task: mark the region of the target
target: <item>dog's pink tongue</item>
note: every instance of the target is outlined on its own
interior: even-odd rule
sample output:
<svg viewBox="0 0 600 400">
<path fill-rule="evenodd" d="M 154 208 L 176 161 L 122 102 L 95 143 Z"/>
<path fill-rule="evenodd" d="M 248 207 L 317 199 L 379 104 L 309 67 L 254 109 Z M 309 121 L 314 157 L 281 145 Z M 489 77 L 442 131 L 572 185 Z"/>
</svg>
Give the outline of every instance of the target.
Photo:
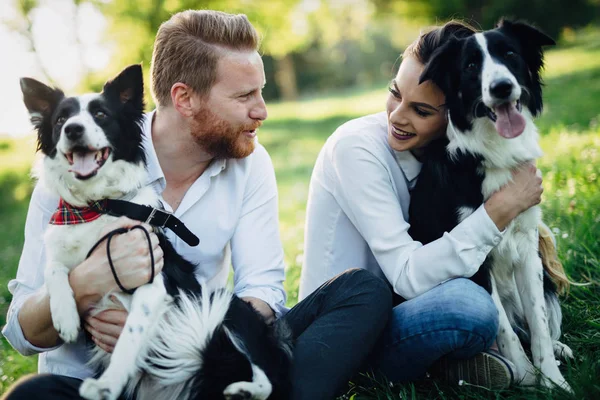
<svg viewBox="0 0 600 400">
<path fill-rule="evenodd" d="M 502 136 L 506 138 L 514 138 L 520 135 L 524 131 L 526 122 L 524 118 L 512 103 L 506 103 L 493 108 L 497 118 L 495 125 L 497 132 Z"/>
<path fill-rule="evenodd" d="M 97 169 L 98 165 L 95 158 L 96 154 L 95 152 L 73 152 L 73 163 L 71 167 L 70 171 L 74 172 L 81 176 L 85 176 L 89 175 Z"/>
</svg>

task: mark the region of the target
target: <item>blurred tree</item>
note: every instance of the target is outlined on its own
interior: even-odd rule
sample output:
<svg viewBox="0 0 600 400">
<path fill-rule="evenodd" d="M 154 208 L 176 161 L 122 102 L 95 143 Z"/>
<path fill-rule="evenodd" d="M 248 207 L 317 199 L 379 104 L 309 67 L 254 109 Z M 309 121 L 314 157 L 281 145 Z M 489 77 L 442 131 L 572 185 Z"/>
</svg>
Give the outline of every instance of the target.
<svg viewBox="0 0 600 400">
<path fill-rule="evenodd" d="M 12 19 L 3 19 L 2 23 L 10 29 L 25 38 L 28 44 L 29 50 L 35 57 L 38 68 L 48 83 L 55 86 L 55 83 L 45 66 L 36 47 L 36 44 L 33 35 L 33 13 L 39 5 L 39 0 L 19 0 L 15 2 L 16 13 L 17 15 Z"/>
<path fill-rule="evenodd" d="M 409 16 L 424 16 L 432 20 L 438 19 L 443 21 L 453 18 L 461 18 L 466 19 L 475 24 L 480 23 L 482 29 L 491 29 L 501 17 L 526 20 L 536 25 L 549 35 L 557 39 L 565 27 L 574 28 L 584 26 L 600 19 L 600 0 L 529 0 L 525 3 L 521 0 L 426 0 L 404 0 L 400 1 L 390 0 L 373 0 L 379 8 L 401 12 Z"/>
<path fill-rule="evenodd" d="M 265 67 L 269 75 L 268 80 L 272 78 L 276 85 L 276 90 L 268 90 L 272 95 L 287 100 L 297 98 L 299 90 L 298 61 L 302 54 L 310 49 L 321 49 L 319 56 L 339 61 L 345 59 L 348 51 L 372 45 L 373 39 L 365 33 L 376 28 L 378 22 L 373 20 L 375 10 L 371 0 L 273 0 L 267 1 L 237 0 L 161 0 L 115 1 L 93 0 L 96 4 L 111 21 L 110 37 L 117 46 L 114 66 L 116 70 L 129 63 L 142 62 L 148 67 L 151 57 L 151 50 L 155 35 L 161 23 L 177 12 L 188 9 L 214 9 L 232 13 L 245 13 L 262 36 L 262 51 L 265 57 Z M 360 61 L 362 57 L 356 57 L 354 61 Z M 327 60 L 320 60 L 327 64 Z M 306 71 L 299 72 L 305 75 Z"/>
<path fill-rule="evenodd" d="M 154 38 L 161 23 L 177 12 L 188 9 L 212 9 L 235 13 L 245 13 L 263 37 L 262 50 L 275 59 L 275 72 L 274 76 L 282 97 L 290 99 L 297 97 L 296 72 L 290 54 L 300 51 L 308 44 L 308 34 L 302 28 L 302 13 L 298 6 L 301 0 L 270 0 L 267 7 L 264 2 L 221 0 L 160 0 L 114 1 L 109 3 L 99 0 L 94 1 L 112 22 L 111 37 L 118 47 L 117 60 L 119 65 L 140 61 L 149 66 Z"/>
<path fill-rule="evenodd" d="M 49 6 L 57 6 L 50 1 L 38 0 L 14 0 L 15 17 L 8 19 L 2 19 L 0 22 L 10 29 L 23 37 L 26 41 L 28 45 L 27 51 L 31 52 L 35 58 L 36 64 L 44 80 L 50 84 L 56 86 L 57 82 L 47 68 L 36 43 L 34 35 L 34 26 L 36 23 L 36 13 L 40 7 Z M 84 59 L 84 53 L 85 47 L 81 40 L 81 35 L 82 30 L 80 14 L 81 6 L 89 2 L 88 0 L 65 0 L 61 7 L 71 7 L 70 12 L 63 13 L 72 31 L 71 38 L 76 48 L 76 53 L 78 58 L 77 63 L 79 70 L 79 75 L 82 78 L 79 86 L 86 88 L 89 84 L 90 71 L 88 66 Z"/>
</svg>

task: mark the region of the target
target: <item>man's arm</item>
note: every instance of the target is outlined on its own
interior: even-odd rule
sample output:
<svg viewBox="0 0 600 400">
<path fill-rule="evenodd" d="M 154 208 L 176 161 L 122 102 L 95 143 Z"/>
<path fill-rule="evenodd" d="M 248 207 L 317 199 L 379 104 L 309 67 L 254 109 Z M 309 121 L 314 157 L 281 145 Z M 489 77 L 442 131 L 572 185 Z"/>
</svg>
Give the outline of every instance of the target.
<svg viewBox="0 0 600 400">
<path fill-rule="evenodd" d="M 46 260 L 43 235 L 52 214 L 59 200 L 37 184 L 32 195 L 25 228 L 25 242 L 18 269 L 16 278 L 9 283 L 9 289 L 13 295 L 7 318 L 7 323 L 2 332 L 13 347 L 23 355 L 30 355 L 50 350 L 62 344 L 52 322 L 48 294 L 44 286 L 44 271 Z M 107 263 L 105 247 L 99 246 L 88 259 L 71 271 L 69 279 L 81 317 L 85 315 L 93 303 L 97 302 L 104 294 L 118 289 Z M 125 287 L 137 287 L 147 282 L 150 277 L 148 241 L 138 229 L 122 235 L 111 243 L 111 252 L 117 273 Z M 152 249 L 155 260 L 155 273 L 159 273 L 163 267 L 162 251 L 159 246 L 157 237 L 151 232 Z M 141 223 L 125 218 L 121 218 L 113 223 L 107 225 L 99 237 L 103 236 L 105 232 L 121 227 L 130 227 Z"/>
<path fill-rule="evenodd" d="M 18 322 L 22 331 L 23 338 L 33 346 L 39 349 L 49 349 L 60 345 L 61 343 L 59 336 L 53 325 L 50 308 L 50 298 L 44 286 L 42 286 L 25 300 L 19 310 L 17 316 Z M 94 286 L 85 282 L 83 273 L 88 267 L 83 264 L 90 263 L 89 259 L 79 266 L 75 268 L 69 276 L 69 282 L 74 294 L 79 313 L 82 318 L 86 315 L 92 304 L 100 299 L 100 294 L 95 292 Z M 91 260 L 92 264 L 98 260 Z"/>
<path fill-rule="evenodd" d="M 51 195 L 38 184 L 33 191 L 28 211 L 25 229 L 25 240 L 16 278 L 9 282 L 9 290 L 14 295 L 7 316 L 7 323 L 3 330 L 3 334 L 15 349 L 24 355 L 30 355 L 51 349 L 59 344 L 58 335 L 52 325 L 49 307 L 49 299 L 43 284 L 43 271 L 45 263 L 45 253 L 43 241 L 43 234 L 54 209 L 58 204 L 58 198 Z M 24 315 L 26 326 L 21 327 L 21 320 Z M 34 322 L 35 329 L 31 329 L 30 321 Z"/>
<path fill-rule="evenodd" d="M 258 145 L 252 156 L 253 160 L 243 201 L 242 211 L 237 227 L 231 240 L 232 260 L 234 271 L 234 291 L 241 298 L 247 301 L 269 321 L 273 320 L 275 316 L 279 316 L 285 307 L 285 292 L 283 286 L 283 282 L 285 278 L 284 255 L 279 232 L 277 189 L 274 170 L 270 159 L 266 151 L 262 146 Z"/>
</svg>

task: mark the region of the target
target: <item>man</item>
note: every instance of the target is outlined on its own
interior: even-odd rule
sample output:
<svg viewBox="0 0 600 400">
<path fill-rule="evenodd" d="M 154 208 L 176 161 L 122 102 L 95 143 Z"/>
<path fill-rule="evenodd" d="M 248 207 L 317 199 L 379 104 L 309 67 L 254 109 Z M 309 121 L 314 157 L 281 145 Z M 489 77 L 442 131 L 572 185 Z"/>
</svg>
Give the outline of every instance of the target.
<svg viewBox="0 0 600 400">
<path fill-rule="evenodd" d="M 257 33 L 245 16 L 204 10 L 180 12 L 163 24 L 157 33 L 152 62 L 152 89 L 157 108 L 147 116 L 145 131 L 150 185 L 161 195 L 165 207 L 183 221 L 201 240 L 200 246 L 193 249 L 168 232 L 178 252 L 199 266 L 197 275 L 214 287 L 224 286 L 228 275 L 229 253 L 234 271 L 234 292 L 253 305 L 267 321 L 285 317 L 295 337 L 292 399 L 328 399 L 338 393 L 362 364 L 386 323 L 391 305 L 391 293 L 382 281 L 363 271 L 351 271 L 330 281 L 289 312 L 285 307 L 283 251 L 279 236 L 275 174 L 268 154 L 255 140 L 257 129 L 268 116 L 261 92 L 265 79 L 262 61 L 258 53 L 259 42 Z M 3 333 L 19 352 L 26 355 L 40 353 L 39 371 L 52 374 L 33 377 L 15 386 L 7 399 L 59 399 L 76 397 L 81 380 L 92 374 L 85 366 L 86 358 L 82 334 L 75 344 L 61 344 L 52 325 L 48 297 L 43 288 L 44 261 L 42 233 L 59 201 L 36 186 L 28 213 L 25 244 L 16 279 L 9 283 L 13 298 Z M 111 353 L 127 316 L 124 312 L 108 311 L 92 318 L 86 313 L 104 294 L 117 288 L 107 263 L 105 246 L 100 246 L 91 256 L 71 272 L 70 280 L 85 327 L 99 346 Z M 136 287 L 148 282 L 149 260 L 147 242 L 139 233 L 129 232 L 114 240 L 111 250 L 118 274 L 124 287 Z M 132 226 L 136 222 L 122 218 L 107 229 Z M 162 266 L 162 252 L 157 245 L 153 249 L 158 271 Z"/>
</svg>

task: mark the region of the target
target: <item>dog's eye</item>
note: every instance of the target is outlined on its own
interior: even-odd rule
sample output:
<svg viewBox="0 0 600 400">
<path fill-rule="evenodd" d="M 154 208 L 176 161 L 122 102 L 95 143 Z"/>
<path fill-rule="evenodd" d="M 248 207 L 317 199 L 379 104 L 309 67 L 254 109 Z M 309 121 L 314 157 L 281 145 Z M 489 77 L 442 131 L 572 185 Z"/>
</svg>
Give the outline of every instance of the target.
<svg viewBox="0 0 600 400">
<path fill-rule="evenodd" d="M 472 62 L 467 65 L 467 69 L 468 71 L 472 71 L 476 69 L 477 68 L 477 64 L 474 62 Z"/>
<path fill-rule="evenodd" d="M 66 122 L 66 118 L 64 117 L 59 117 L 58 119 L 57 117 L 56 123 L 57 125 L 61 125 L 65 123 L 63 122 Z"/>
<path fill-rule="evenodd" d="M 505 53 L 505 57 L 508 58 L 510 58 L 515 56 L 515 53 L 512 51 L 508 51 Z"/>
<path fill-rule="evenodd" d="M 94 117 L 98 119 L 102 119 L 106 118 L 107 115 L 103 112 L 102 111 L 98 111 L 94 113 Z"/>
</svg>

